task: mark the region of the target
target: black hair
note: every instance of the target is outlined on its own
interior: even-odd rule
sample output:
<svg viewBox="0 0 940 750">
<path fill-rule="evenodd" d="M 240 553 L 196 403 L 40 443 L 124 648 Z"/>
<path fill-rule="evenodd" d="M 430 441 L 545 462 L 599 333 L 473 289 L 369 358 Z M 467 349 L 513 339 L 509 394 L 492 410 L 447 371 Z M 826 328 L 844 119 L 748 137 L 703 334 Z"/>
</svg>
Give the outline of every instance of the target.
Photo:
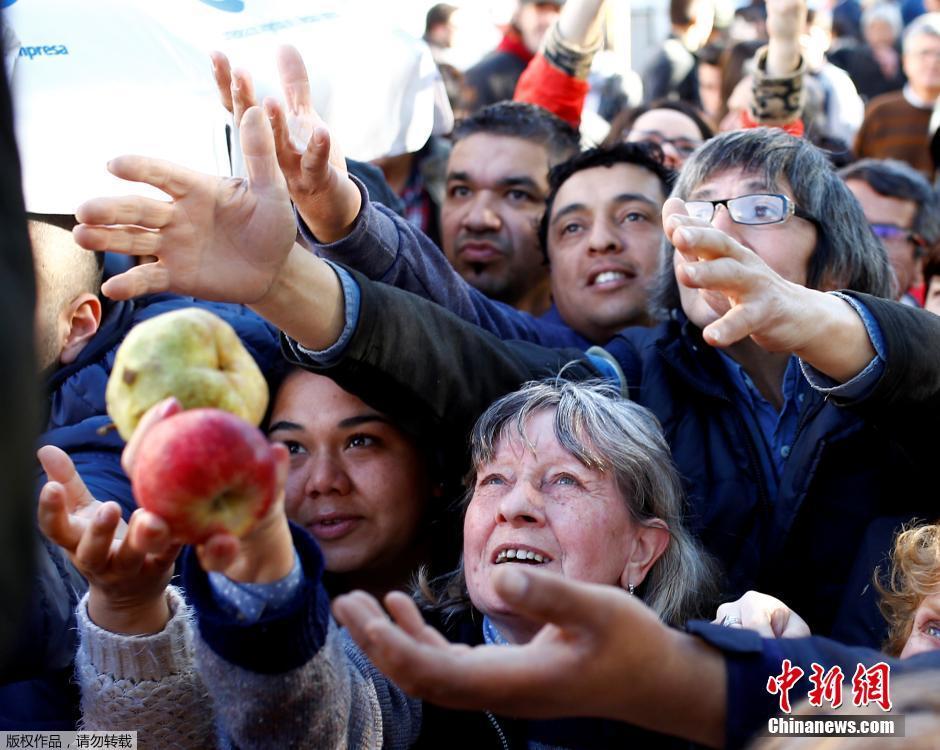
<svg viewBox="0 0 940 750">
<path fill-rule="evenodd" d="M 559 190 L 564 183 L 575 174 L 581 171 L 598 167 L 608 167 L 618 164 L 632 164 L 647 170 L 657 176 L 664 197 L 669 195 L 676 178 L 676 172 L 664 164 L 662 151 L 657 144 L 640 142 L 616 143 L 609 147 L 599 147 L 587 150 L 552 168 L 549 174 L 549 191 L 546 201 L 546 207 L 539 226 L 539 239 L 544 257 L 548 260 L 548 230 L 554 202 Z"/>
<path fill-rule="evenodd" d="M 924 239 L 928 245 L 934 244 L 940 237 L 940 212 L 936 195 L 927 179 L 919 172 L 906 163 L 892 159 L 864 159 L 840 169 L 839 175 L 844 181 L 853 180 L 860 180 L 866 183 L 879 195 L 913 202 L 917 205 L 912 231 Z"/>
<path fill-rule="evenodd" d="M 440 25 L 448 23 L 452 14 L 457 10 L 456 6 L 445 3 L 439 3 L 432 6 L 428 11 L 426 15 L 425 34 L 430 33 L 434 27 Z"/>
<path fill-rule="evenodd" d="M 690 26 L 695 20 L 693 13 L 694 0 L 670 0 L 670 21 L 672 25 L 680 28 Z"/>
<path fill-rule="evenodd" d="M 537 143 L 545 147 L 548 153 L 550 165 L 557 164 L 571 157 L 580 150 L 580 137 L 578 131 L 569 124 L 542 107 L 529 103 L 510 101 L 503 101 L 485 107 L 457 122 L 453 130 L 452 139 L 454 143 L 475 134 L 482 133 L 512 137 Z"/>
</svg>

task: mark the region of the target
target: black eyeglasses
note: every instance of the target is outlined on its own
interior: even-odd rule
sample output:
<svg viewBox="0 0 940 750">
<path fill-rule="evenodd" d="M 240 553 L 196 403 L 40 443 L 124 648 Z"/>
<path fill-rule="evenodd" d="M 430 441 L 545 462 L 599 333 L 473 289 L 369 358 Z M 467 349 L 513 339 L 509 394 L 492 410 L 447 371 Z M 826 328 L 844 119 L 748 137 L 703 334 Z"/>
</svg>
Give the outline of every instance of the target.
<svg viewBox="0 0 940 750">
<path fill-rule="evenodd" d="M 687 157 L 697 149 L 704 141 L 690 139 L 685 137 L 669 138 L 657 131 L 639 131 L 633 130 L 628 135 L 628 142 L 642 142 L 658 144 L 661 147 L 666 144 L 671 145 L 680 156 Z"/>
<path fill-rule="evenodd" d="M 764 225 L 784 222 L 792 215 L 817 223 L 815 218 L 795 205 L 787 196 L 780 194 L 751 194 L 729 199 L 719 200 L 700 200 L 688 201 L 684 204 L 689 215 L 707 222 L 712 222 L 718 205 L 724 205 L 731 219 L 736 223 L 746 225 Z"/>
</svg>

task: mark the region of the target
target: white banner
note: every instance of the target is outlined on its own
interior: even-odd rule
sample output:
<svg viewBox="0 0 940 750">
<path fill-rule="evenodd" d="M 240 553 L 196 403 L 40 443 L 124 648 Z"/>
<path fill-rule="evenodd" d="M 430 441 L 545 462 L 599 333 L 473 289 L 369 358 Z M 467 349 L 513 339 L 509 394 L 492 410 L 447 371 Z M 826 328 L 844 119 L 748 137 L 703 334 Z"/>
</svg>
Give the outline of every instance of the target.
<svg viewBox="0 0 940 750">
<path fill-rule="evenodd" d="M 372 0 L 86 0 L 6 0 L 5 19 L 20 46 L 11 61 L 17 136 L 24 170 L 24 191 L 29 211 L 66 214 L 88 196 L 128 193 L 128 186 L 110 177 L 104 168 L 108 158 L 130 152 L 165 158 L 208 173 L 231 174 L 225 127 L 231 122 L 218 100 L 207 52 L 221 48 L 236 66 L 252 73 L 258 97 L 280 96 L 274 53 L 281 44 L 294 44 L 302 53 L 310 74 L 314 102 L 347 156 L 363 160 L 420 149 L 432 132 L 449 131 L 453 118 L 436 68 L 426 44 L 372 16 L 368 9 L 389 6 Z"/>
</svg>

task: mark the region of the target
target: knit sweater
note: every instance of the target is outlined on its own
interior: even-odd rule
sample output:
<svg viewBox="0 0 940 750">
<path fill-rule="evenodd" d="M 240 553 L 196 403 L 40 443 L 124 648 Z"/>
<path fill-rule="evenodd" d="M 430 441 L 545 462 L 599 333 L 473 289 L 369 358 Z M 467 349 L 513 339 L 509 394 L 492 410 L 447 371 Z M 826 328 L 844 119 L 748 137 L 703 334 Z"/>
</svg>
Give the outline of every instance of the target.
<svg viewBox="0 0 940 750">
<path fill-rule="evenodd" d="M 910 103 L 903 92 L 899 91 L 876 97 L 869 104 L 861 127 L 856 137 L 855 146 L 856 155 L 860 158 L 892 158 L 904 161 L 931 179 L 934 169 L 929 150 L 929 126 L 932 109 L 918 107 Z"/>
<path fill-rule="evenodd" d="M 161 632 L 146 636 L 126 636 L 100 629 L 87 616 L 87 595 L 80 603 L 78 621 L 81 643 L 76 659 L 76 676 L 82 691 L 82 728 L 86 730 L 137 731 L 140 750 L 224 748 L 315 748 L 383 748 L 382 707 L 370 672 L 378 674 L 346 634 L 331 623 L 325 643 L 314 658 L 297 668 L 279 674 L 262 674 L 235 665 L 210 649 L 199 635 L 192 609 L 186 604 L 178 588 L 167 587 L 172 618 Z M 390 739 L 387 747 L 406 747 L 414 738 L 406 735 Z M 420 716 L 420 703 L 408 702 Z"/>
<path fill-rule="evenodd" d="M 167 593 L 172 617 L 162 632 L 144 636 L 125 636 L 107 631 L 94 624 L 87 614 L 88 594 L 81 600 L 77 612 L 80 645 L 75 659 L 76 677 L 82 689 L 82 728 L 89 731 L 138 731 L 138 746 L 141 750 L 171 748 L 207 748 L 216 746 L 211 699 L 193 665 L 194 648 L 191 624 L 192 613 L 177 589 L 170 587 Z"/>
</svg>

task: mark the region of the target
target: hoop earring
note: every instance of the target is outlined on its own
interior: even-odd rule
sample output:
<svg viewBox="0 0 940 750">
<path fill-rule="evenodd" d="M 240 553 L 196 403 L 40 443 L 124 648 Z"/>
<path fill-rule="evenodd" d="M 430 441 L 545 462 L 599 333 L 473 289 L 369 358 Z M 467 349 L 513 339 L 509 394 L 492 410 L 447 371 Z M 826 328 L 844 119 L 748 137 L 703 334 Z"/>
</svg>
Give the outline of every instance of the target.
<svg viewBox="0 0 940 750">
<path fill-rule="evenodd" d="M 633 596 L 635 593 L 635 586 L 631 583 L 632 584 L 628 584 L 628 591 L 629 595 Z"/>
</svg>

